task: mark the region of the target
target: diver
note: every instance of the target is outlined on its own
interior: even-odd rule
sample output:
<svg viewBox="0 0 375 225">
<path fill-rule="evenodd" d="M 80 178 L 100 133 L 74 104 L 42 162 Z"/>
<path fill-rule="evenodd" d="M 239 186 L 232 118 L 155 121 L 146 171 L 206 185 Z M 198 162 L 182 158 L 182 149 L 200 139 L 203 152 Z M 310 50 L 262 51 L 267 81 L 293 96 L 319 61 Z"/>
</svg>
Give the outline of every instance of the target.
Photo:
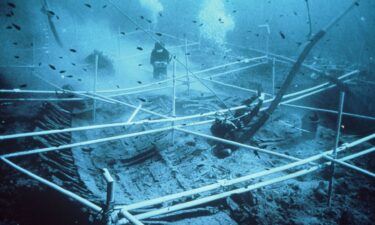
<svg viewBox="0 0 375 225">
<path fill-rule="evenodd" d="M 167 76 L 167 67 L 169 63 L 171 60 L 170 53 L 165 48 L 161 42 L 156 42 L 154 48 L 151 53 L 150 62 L 152 64 L 153 68 L 153 75 L 154 79 L 159 79 L 168 77 Z"/>
</svg>

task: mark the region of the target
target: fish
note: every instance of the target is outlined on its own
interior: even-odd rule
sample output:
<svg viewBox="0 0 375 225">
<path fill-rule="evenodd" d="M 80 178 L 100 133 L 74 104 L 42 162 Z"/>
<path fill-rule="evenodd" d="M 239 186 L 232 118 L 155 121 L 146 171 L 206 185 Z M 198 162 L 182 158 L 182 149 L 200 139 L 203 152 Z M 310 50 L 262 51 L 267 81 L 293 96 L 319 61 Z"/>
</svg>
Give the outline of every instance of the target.
<svg viewBox="0 0 375 225">
<path fill-rule="evenodd" d="M 137 81 L 138 84 L 142 84 L 142 82 L 141 81 Z"/>
<path fill-rule="evenodd" d="M 22 88 L 26 88 L 27 86 L 27 84 L 22 84 L 18 87 Z"/>
<path fill-rule="evenodd" d="M 87 69 L 85 68 L 83 68 L 83 71 L 87 72 Z"/>
<path fill-rule="evenodd" d="M 146 102 L 146 99 L 138 97 L 137 99 L 143 102 Z"/>
<path fill-rule="evenodd" d="M 7 26 L 6 29 L 12 29 L 12 26 Z"/>
<path fill-rule="evenodd" d="M 191 55 L 191 53 L 187 52 L 189 53 L 184 54 L 187 55 Z"/>
<path fill-rule="evenodd" d="M 103 9 L 107 7 L 107 5 L 103 5 L 102 7 Z"/>
<path fill-rule="evenodd" d="M 89 8 L 91 8 L 91 5 L 87 3 L 84 4 L 84 5 Z"/>
<path fill-rule="evenodd" d="M 10 2 L 8 2 L 7 5 L 12 8 L 16 8 L 16 5 L 14 3 Z"/>
<path fill-rule="evenodd" d="M 146 21 L 151 24 L 152 22 L 152 20 L 148 19 Z"/>
<path fill-rule="evenodd" d="M 118 85 L 115 86 L 118 88 L 120 88 L 120 86 Z"/>
<path fill-rule="evenodd" d="M 41 66 L 43 64 L 40 62 L 39 61 L 38 66 Z"/>
<path fill-rule="evenodd" d="M 191 21 L 194 23 L 197 23 L 197 21 L 195 20 Z"/>
<path fill-rule="evenodd" d="M 15 57 L 14 55 L 14 58 L 19 59 L 20 57 L 16 55 Z"/>
<path fill-rule="evenodd" d="M 159 13 L 159 16 L 162 17 L 164 15 L 161 13 Z"/>
<path fill-rule="evenodd" d="M 142 64 L 138 64 L 138 66 L 142 66 Z"/>
<path fill-rule="evenodd" d="M 49 63 L 49 67 L 53 70 L 56 70 L 56 67 L 54 65 L 50 64 Z"/>
<path fill-rule="evenodd" d="M 120 34 L 125 35 L 125 32 L 120 32 Z"/>
<path fill-rule="evenodd" d="M 74 63 L 70 63 L 74 66 L 76 66 L 76 64 Z"/>
<path fill-rule="evenodd" d="M 63 59 L 63 56 L 60 56 L 59 59 Z"/>
<path fill-rule="evenodd" d="M 137 47 L 138 50 L 143 51 L 143 48 L 141 47 Z"/>
<path fill-rule="evenodd" d="M 279 33 L 283 40 L 284 39 L 286 38 L 285 34 L 281 31 Z"/>
<path fill-rule="evenodd" d="M 58 73 L 62 73 L 60 74 L 67 72 L 64 70 L 62 70 Z"/>
<path fill-rule="evenodd" d="M 47 13 L 51 15 L 52 16 L 56 15 L 53 11 L 49 10 L 47 10 Z"/>
<path fill-rule="evenodd" d="M 297 46 L 301 46 L 302 44 L 302 42 L 296 42 Z"/>
<path fill-rule="evenodd" d="M 65 77 L 69 78 L 73 78 L 73 75 L 68 75 Z"/>
<path fill-rule="evenodd" d="M 68 49 L 72 52 L 75 53 L 78 52 L 74 49 Z"/>
<path fill-rule="evenodd" d="M 202 23 L 198 26 L 202 27 L 204 24 Z"/>
<path fill-rule="evenodd" d="M 158 36 L 162 36 L 162 34 L 157 32 L 155 34 Z"/>
<path fill-rule="evenodd" d="M 17 42 L 13 42 L 13 45 L 18 45 L 18 43 Z"/>
<path fill-rule="evenodd" d="M 293 11 L 293 13 L 296 17 L 298 15 L 296 11 Z"/>
<path fill-rule="evenodd" d="M 13 27 L 18 30 L 19 30 L 20 32 L 21 28 L 19 25 L 12 23 Z"/>
<path fill-rule="evenodd" d="M 61 18 L 57 15 L 56 14 L 56 19 L 59 20 Z"/>
<path fill-rule="evenodd" d="M 236 13 L 237 11 L 238 10 L 233 10 L 232 13 Z"/>
<path fill-rule="evenodd" d="M 77 81 L 81 82 L 83 80 L 80 78 L 78 78 Z"/>
<path fill-rule="evenodd" d="M 145 16 L 140 16 L 140 20 L 141 18 L 143 21 L 144 17 Z"/>
</svg>

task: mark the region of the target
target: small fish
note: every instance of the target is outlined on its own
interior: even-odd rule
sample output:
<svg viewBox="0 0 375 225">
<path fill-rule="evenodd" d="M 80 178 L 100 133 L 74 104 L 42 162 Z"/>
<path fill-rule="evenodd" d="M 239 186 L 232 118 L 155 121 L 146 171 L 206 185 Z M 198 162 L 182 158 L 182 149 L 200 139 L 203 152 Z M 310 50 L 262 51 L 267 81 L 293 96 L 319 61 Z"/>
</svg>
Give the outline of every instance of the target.
<svg viewBox="0 0 375 225">
<path fill-rule="evenodd" d="M 54 65 L 50 64 L 49 63 L 49 67 L 53 70 L 56 70 L 56 67 Z"/>
<path fill-rule="evenodd" d="M 27 84 L 22 84 L 18 87 L 22 88 L 26 88 L 27 86 Z"/>
<path fill-rule="evenodd" d="M 142 64 L 138 64 L 138 66 L 142 66 Z"/>
<path fill-rule="evenodd" d="M 142 84 L 142 82 L 141 81 L 137 81 L 138 84 Z"/>
<path fill-rule="evenodd" d="M 153 22 L 149 19 L 146 20 L 146 21 L 151 24 Z"/>
<path fill-rule="evenodd" d="M 56 15 L 55 14 L 53 11 L 49 10 L 46 10 L 48 11 L 46 12 L 52 16 Z"/>
<path fill-rule="evenodd" d="M 159 16 L 162 17 L 164 15 L 161 13 L 159 13 Z"/>
<path fill-rule="evenodd" d="M 12 29 L 12 26 L 7 26 L 6 29 Z"/>
<path fill-rule="evenodd" d="M 102 7 L 103 9 L 107 7 L 107 5 L 103 5 Z"/>
<path fill-rule="evenodd" d="M 85 68 L 83 68 L 83 71 L 87 72 L 87 69 Z"/>
<path fill-rule="evenodd" d="M 293 13 L 296 17 L 298 15 L 296 11 L 293 11 Z"/>
<path fill-rule="evenodd" d="M 302 44 L 302 42 L 296 42 L 297 46 L 301 46 Z"/>
<path fill-rule="evenodd" d="M 125 32 L 120 32 L 120 34 L 125 35 Z"/>
<path fill-rule="evenodd" d="M 66 72 L 66 70 L 62 70 L 58 73 L 62 73 L 61 74 Z"/>
<path fill-rule="evenodd" d="M 61 18 L 57 15 L 56 14 L 56 19 L 59 20 Z"/>
<path fill-rule="evenodd" d="M 14 3 L 10 2 L 8 2 L 7 5 L 12 8 L 16 8 L 16 5 Z"/>
<path fill-rule="evenodd" d="M 76 64 L 74 63 L 70 63 L 74 66 L 76 66 Z"/>
<path fill-rule="evenodd" d="M 40 62 L 39 61 L 38 66 L 41 66 L 43 64 Z"/>
<path fill-rule="evenodd" d="M 359 3 L 357 2 L 354 3 L 356 4 L 354 5 L 359 6 Z"/>
<path fill-rule="evenodd" d="M 138 97 L 137 99 L 138 99 L 143 102 L 146 102 L 146 99 Z"/>
<path fill-rule="evenodd" d="M 17 42 L 13 42 L 13 45 L 18 45 L 18 43 Z"/>
<path fill-rule="evenodd" d="M 68 75 L 65 77 L 69 78 L 73 78 L 73 75 Z"/>
<path fill-rule="evenodd" d="M 232 13 L 236 13 L 237 11 L 238 10 L 233 10 Z"/>
<path fill-rule="evenodd" d="M 19 30 L 20 32 L 21 28 L 19 25 L 12 23 L 13 27 L 18 30 Z"/>
<path fill-rule="evenodd" d="M 72 52 L 75 53 L 78 52 L 74 49 L 68 49 Z"/>
<path fill-rule="evenodd" d="M 20 57 L 16 55 L 15 57 L 14 55 L 14 58 L 19 59 Z"/>
<path fill-rule="evenodd" d="M 197 21 L 195 20 L 191 21 L 194 23 L 197 23 Z"/>
<path fill-rule="evenodd" d="M 158 36 L 162 36 L 162 34 L 157 32 L 155 34 Z"/>
<path fill-rule="evenodd" d="M 83 80 L 80 78 L 78 78 L 77 81 L 81 82 Z"/>
<path fill-rule="evenodd" d="M 115 86 L 118 88 L 120 88 L 120 86 L 118 85 Z"/>
<path fill-rule="evenodd" d="M 136 48 L 140 51 L 143 51 L 143 48 L 142 47 L 138 47 Z"/>
<path fill-rule="evenodd" d="M 89 8 L 91 8 L 91 5 L 87 3 L 84 4 L 84 5 Z"/>
<path fill-rule="evenodd" d="M 191 55 L 191 53 L 187 52 L 189 53 L 184 54 L 187 55 Z"/>
<path fill-rule="evenodd" d="M 144 17 L 145 16 L 140 16 L 140 20 L 141 18 L 143 21 Z"/>
<path fill-rule="evenodd" d="M 284 39 L 286 38 L 285 34 L 281 31 L 279 33 L 283 40 Z"/>
<path fill-rule="evenodd" d="M 60 56 L 59 59 L 63 59 L 63 56 Z"/>
</svg>

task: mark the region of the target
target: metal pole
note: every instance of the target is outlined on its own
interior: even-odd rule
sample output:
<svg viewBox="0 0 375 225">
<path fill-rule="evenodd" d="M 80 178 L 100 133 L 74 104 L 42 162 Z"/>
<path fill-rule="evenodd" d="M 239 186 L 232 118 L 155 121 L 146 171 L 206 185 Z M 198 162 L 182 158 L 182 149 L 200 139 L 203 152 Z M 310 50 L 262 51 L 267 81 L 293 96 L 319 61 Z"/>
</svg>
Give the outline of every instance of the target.
<svg viewBox="0 0 375 225">
<path fill-rule="evenodd" d="M 111 208 L 111 205 L 114 201 L 114 180 L 110 174 L 107 168 L 103 168 L 102 170 L 103 176 L 107 184 L 107 188 L 106 203 L 106 208 L 107 210 Z"/>
<path fill-rule="evenodd" d="M 103 168 L 102 171 L 103 176 L 107 184 L 107 189 L 105 207 L 103 213 L 105 221 L 105 224 L 111 224 L 111 217 L 109 212 L 112 208 L 114 200 L 114 180 L 110 174 L 107 168 Z"/>
<path fill-rule="evenodd" d="M 175 57 L 177 56 L 174 56 L 173 59 L 173 91 L 172 108 L 172 118 L 175 118 L 176 116 L 176 87 L 175 83 L 176 69 L 176 62 Z M 174 145 L 174 129 L 173 127 L 172 134 L 172 145 Z M 175 122 L 173 120 L 172 125 L 174 127 Z"/>
<path fill-rule="evenodd" d="M 96 53 L 95 58 L 95 71 L 94 80 L 93 89 L 93 93 L 96 94 L 97 83 L 98 69 L 98 56 Z M 93 121 L 95 124 L 96 120 L 96 99 L 94 99 L 93 104 Z"/>
<path fill-rule="evenodd" d="M 272 71 L 272 94 L 274 98 L 275 95 L 275 57 L 273 58 Z"/>
<path fill-rule="evenodd" d="M 190 80 L 189 76 L 188 63 L 188 54 L 187 47 L 188 49 L 187 42 L 186 33 L 185 35 L 185 57 L 186 73 L 187 81 L 188 95 L 190 95 Z"/>
<path fill-rule="evenodd" d="M 337 124 L 336 131 L 335 143 L 332 155 L 332 157 L 335 161 L 337 157 L 337 150 L 339 143 L 341 126 L 343 109 L 344 105 L 345 93 L 344 91 L 340 91 L 339 103 L 338 112 Z M 328 204 L 329 208 L 331 206 L 331 202 L 333 189 L 333 182 L 334 176 L 335 164 L 336 163 L 332 162 L 330 168 L 330 177 L 328 191 Z"/>
</svg>

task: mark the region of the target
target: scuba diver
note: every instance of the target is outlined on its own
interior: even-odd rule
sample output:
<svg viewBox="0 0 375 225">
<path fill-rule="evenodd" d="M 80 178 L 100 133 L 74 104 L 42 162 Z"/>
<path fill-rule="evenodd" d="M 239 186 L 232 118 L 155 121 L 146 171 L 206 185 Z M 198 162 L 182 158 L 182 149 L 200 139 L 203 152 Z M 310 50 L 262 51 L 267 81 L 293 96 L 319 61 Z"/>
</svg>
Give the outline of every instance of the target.
<svg viewBox="0 0 375 225">
<path fill-rule="evenodd" d="M 169 63 L 171 60 L 170 53 L 165 48 L 161 42 L 156 42 L 154 48 L 151 53 L 150 62 L 152 64 L 153 68 L 153 75 L 154 79 L 159 79 L 168 77 L 167 76 L 167 67 Z"/>
</svg>

